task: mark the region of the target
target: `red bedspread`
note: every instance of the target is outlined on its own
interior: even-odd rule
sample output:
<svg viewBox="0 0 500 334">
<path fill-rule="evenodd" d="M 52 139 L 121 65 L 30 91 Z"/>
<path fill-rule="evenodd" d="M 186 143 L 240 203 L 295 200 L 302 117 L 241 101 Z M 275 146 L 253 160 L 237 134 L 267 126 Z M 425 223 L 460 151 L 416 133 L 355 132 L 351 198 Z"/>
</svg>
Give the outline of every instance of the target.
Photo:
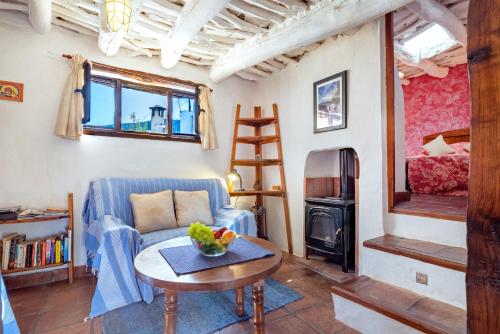
<svg viewBox="0 0 500 334">
<path fill-rule="evenodd" d="M 430 156 L 422 155 L 407 158 L 408 168 L 408 180 L 413 193 L 427 194 L 446 195 L 466 196 L 468 188 L 469 154 L 465 153 L 462 154 L 450 154 L 439 156 Z"/>
</svg>

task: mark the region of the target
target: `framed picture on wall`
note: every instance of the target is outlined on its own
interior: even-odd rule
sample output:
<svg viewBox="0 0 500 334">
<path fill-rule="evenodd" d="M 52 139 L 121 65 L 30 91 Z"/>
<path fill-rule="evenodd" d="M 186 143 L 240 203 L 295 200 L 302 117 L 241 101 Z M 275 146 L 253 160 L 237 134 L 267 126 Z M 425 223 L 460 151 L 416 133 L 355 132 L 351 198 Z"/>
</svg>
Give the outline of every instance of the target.
<svg viewBox="0 0 500 334">
<path fill-rule="evenodd" d="M 23 102 L 23 84 L 14 82 L 2 81 L 0 79 L 0 100 L 3 100 L 19 102 Z"/>
<path fill-rule="evenodd" d="M 344 71 L 318 81 L 313 84 L 314 98 L 314 133 L 336 130 L 346 128 L 347 114 L 347 71 Z"/>
</svg>

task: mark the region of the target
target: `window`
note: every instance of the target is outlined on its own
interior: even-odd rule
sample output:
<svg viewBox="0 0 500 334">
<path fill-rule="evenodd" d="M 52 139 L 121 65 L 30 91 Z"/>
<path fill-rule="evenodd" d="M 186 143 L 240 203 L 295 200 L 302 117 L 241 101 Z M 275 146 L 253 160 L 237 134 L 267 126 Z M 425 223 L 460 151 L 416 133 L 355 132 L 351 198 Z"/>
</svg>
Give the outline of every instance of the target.
<svg viewBox="0 0 500 334">
<path fill-rule="evenodd" d="M 86 76 L 85 93 L 85 115 L 83 119 L 85 134 L 124 137 L 188 141 L 193 142 L 199 142 L 198 127 L 197 121 L 198 113 L 197 95 L 198 91 L 196 86 L 181 82 L 171 81 L 167 78 L 141 72 L 119 69 L 104 65 L 94 63 L 90 75 Z"/>
<path fill-rule="evenodd" d="M 432 24 L 427 28 L 408 38 L 402 43 L 403 49 L 417 62 L 421 60 L 430 58 L 444 51 L 457 44 L 457 43 L 439 24 Z"/>
</svg>

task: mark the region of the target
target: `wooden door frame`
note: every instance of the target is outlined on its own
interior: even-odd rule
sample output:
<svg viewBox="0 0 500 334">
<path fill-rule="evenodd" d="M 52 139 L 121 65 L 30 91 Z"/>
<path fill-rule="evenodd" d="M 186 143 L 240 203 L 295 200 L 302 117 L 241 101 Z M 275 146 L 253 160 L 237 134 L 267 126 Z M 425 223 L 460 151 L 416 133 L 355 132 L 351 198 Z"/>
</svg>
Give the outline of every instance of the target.
<svg viewBox="0 0 500 334">
<path fill-rule="evenodd" d="M 393 13 L 391 12 L 385 15 L 385 71 L 386 93 L 386 135 L 387 157 L 387 191 L 388 195 L 387 200 L 389 213 L 393 213 L 418 216 L 450 220 L 461 222 L 466 222 L 465 216 L 453 214 L 449 214 L 429 211 L 404 209 L 396 207 L 396 198 L 398 194 L 395 190 L 395 100 L 395 91 L 394 68 L 395 64 L 394 49 Z"/>
<path fill-rule="evenodd" d="M 500 329 L 500 168 L 500 38 L 498 34 L 500 27 L 498 16 L 500 5 L 499 0 L 471 0 L 469 4 L 468 23 L 468 59 L 471 99 L 471 161 L 469 175 L 469 198 L 467 220 L 467 238 L 468 260 L 466 275 L 468 333 L 498 333 Z"/>
</svg>

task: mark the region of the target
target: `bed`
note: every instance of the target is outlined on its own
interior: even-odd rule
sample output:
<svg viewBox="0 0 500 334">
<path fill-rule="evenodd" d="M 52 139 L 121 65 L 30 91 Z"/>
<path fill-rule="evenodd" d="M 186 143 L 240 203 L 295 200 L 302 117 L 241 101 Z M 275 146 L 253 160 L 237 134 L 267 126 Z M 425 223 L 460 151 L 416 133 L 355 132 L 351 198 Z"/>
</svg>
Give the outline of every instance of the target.
<svg viewBox="0 0 500 334">
<path fill-rule="evenodd" d="M 464 148 L 465 144 L 470 141 L 470 133 L 469 129 L 460 129 L 431 134 L 424 137 L 423 142 L 424 145 L 430 142 L 441 134 L 446 142 L 455 149 L 455 154 L 446 154 L 438 156 L 430 156 L 423 153 L 416 156 L 407 157 L 406 161 L 407 171 L 407 183 L 412 193 L 422 194 L 462 196 L 467 196 L 468 190 L 469 154 Z"/>
</svg>

